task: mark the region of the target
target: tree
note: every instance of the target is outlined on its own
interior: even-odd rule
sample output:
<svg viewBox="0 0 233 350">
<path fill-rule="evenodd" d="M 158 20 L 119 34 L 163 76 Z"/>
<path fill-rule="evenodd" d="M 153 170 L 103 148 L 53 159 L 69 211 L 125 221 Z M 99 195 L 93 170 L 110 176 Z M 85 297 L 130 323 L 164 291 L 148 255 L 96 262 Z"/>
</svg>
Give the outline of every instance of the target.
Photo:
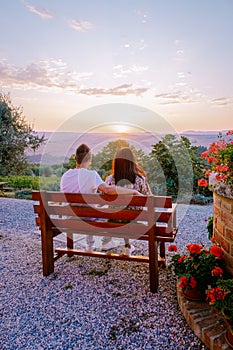
<svg viewBox="0 0 233 350">
<path fill-rule="evenodd" d="M 156 189 L 159 195 L 166 193 L 169 195 L 173 195 L 177 196 L 178 190 L 178 176 L 177 165 L 174 160 L 174 152 L 178 150 L 176 146 L 177 140 L 174 135 L 166 135 L 163 139 L 153 146 L 153 150 L 150 154 L 155 164 L 150 164 L 151 170 L 149 173 L 149 181 L 156 184 Z"/>
<path fill-rule="evenodd" d="M 0 175 L 7 176 L 5 175 L 23 174 L 27 171 L 28 165 L 27 157 L 25 153 L 27 149 L 31 149 L 35 151 L 41 144 L 45 142 L 44 136 L 40 137 L 35 133 L 31 125 L 27 123 L 23 113 L 22 107 L 15 107 L 12 103 L 9 94 L 0 93 Z"/>
<path fill-rule="evenodd" d="M 203 177 L 203 170 L 205 167 L 205 162 L 199 156 L 199 147 L 191 146 L 191 141 L 182 135 L 180 139 L 173 135 L 169 134 L 164 136 L 162 140 L 153 146 L 152 152 L 149 155 L 151 159 L 148 163 L 148 167 L 147 171 L 149 176 L 149 181 L 155 194 L 161 195 L 165 193 L 176 198 L 179 192 L 189 189 L 193 186 L 193 193 L 199 193 L 199 189 L 197 184 L 198 178 Z M 209 195 L 209 191 L 205 194 Z"/>
</svg>

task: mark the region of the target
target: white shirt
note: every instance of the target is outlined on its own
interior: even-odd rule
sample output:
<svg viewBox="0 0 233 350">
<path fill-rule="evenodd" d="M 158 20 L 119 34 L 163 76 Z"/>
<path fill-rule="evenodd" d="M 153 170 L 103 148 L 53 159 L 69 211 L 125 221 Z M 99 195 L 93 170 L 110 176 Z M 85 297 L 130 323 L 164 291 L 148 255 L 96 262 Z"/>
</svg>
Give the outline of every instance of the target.
<svg viewBox="0 0 233 350">
<path fill-rule="evenodd" d="M 60 186 L 60 188 L 62 192 L 73 193 L 96 193 L 96 192 L 98 188 L 103 182 L 103 181 L 99 175 L 95 170 L 91 170 L 84 168 L 77 168 L 75 169 L 70 169 L 64 173 L 61 179 Z"/>
</svg>

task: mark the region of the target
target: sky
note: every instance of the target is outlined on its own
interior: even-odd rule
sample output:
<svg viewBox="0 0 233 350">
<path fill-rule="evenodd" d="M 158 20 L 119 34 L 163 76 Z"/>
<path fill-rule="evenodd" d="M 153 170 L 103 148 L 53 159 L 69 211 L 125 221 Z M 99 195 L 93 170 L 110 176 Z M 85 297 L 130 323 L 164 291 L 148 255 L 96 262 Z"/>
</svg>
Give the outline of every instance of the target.
<svg viewBox="0 0 233 350">
<path fill-rule="evenodd" d="M 233 46 L 232 42 L 233 30 L 233 0 L 227 0 L 84 0 L 43 0 L 14 0 L 8 1 L 0 0 L 1 15 L 0 28 L 1 33 L 0 54 L 0 92 L 9 94 L 14 105 L 23 107 L 23 112 L 28 122 L 38 131 L 55 131 L 69 127 L 71 119 L 75 119 L 78 131 L 103 130 L 102 125 L 110 124 L 110 129 L 120 132 L 127 131 L 127 126 L 137 124 L 139 129 L 146 125 L 146 130 L 153 130 L 157 128 L 157 115 L 178 132 L 190 130 L 228 130 L 233 128 Z M 102 118 L 94 112 L 103 106 L 108 106 L 108 111 L 115 110 L 116 105 L 126 106 L 126 110 L 120 108 L 120 113 Z M 133 117 L 135 108 L 143 111 L 139 121 Z M 90 111 L 91 117 L 86 119 L 86 111 Z"/>
</svg>

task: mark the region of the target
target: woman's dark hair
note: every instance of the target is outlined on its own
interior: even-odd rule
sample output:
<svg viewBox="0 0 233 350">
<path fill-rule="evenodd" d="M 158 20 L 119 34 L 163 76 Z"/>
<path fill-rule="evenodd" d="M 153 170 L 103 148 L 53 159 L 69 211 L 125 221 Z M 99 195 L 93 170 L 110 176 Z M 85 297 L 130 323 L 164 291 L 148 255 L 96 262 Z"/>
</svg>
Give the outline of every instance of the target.
<svg viewBox="0 0 233 350">
<path fill-rule="evenodd" d="M 76 155 L 76 162 L 79 164 L 83 163 L 81 162 L 86 162 L 90 160 L 91 158 L 91 152 L 89 147 L 85 144 L 81 144 L 77 149 L 76 152 L 75 157 Z"/>
<path fill-rule="evenodd" d="M 129 182 L 133 184 L 135 183 L 136 176 L 145 177 L 145 172 L 137 165 L 135 157 L 133 153 L 130 148 L 126 147 L 125 147 L 118 150 L 115 155 L 112 166 L 112 173 L 114 177 L 116 185 L 120 180 L 121 182 L 120 186 L 123 186 Z"/>
</svg>

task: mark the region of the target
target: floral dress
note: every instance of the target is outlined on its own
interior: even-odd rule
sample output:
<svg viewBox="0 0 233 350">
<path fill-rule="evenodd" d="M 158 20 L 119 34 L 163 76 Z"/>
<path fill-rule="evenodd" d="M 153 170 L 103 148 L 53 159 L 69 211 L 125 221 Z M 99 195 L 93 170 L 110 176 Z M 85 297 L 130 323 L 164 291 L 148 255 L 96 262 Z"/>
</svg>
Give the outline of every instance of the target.
<svg viewBox="0 0 233 350">
<path fill-rule="evenodd" d="M 152 193 L 151 192 L 148 184 L 145 178 L 145 177 L 136 175 L 135 184 L 130 185 L 130 189 L 131 188 L 135 190 L 136 190 L 144 195 L 148 195 Z M 109 185 L 115 185 L 115 179 L 113 175 L 109 175 L 106 179 L 105 182 Z"/>
</svg>

